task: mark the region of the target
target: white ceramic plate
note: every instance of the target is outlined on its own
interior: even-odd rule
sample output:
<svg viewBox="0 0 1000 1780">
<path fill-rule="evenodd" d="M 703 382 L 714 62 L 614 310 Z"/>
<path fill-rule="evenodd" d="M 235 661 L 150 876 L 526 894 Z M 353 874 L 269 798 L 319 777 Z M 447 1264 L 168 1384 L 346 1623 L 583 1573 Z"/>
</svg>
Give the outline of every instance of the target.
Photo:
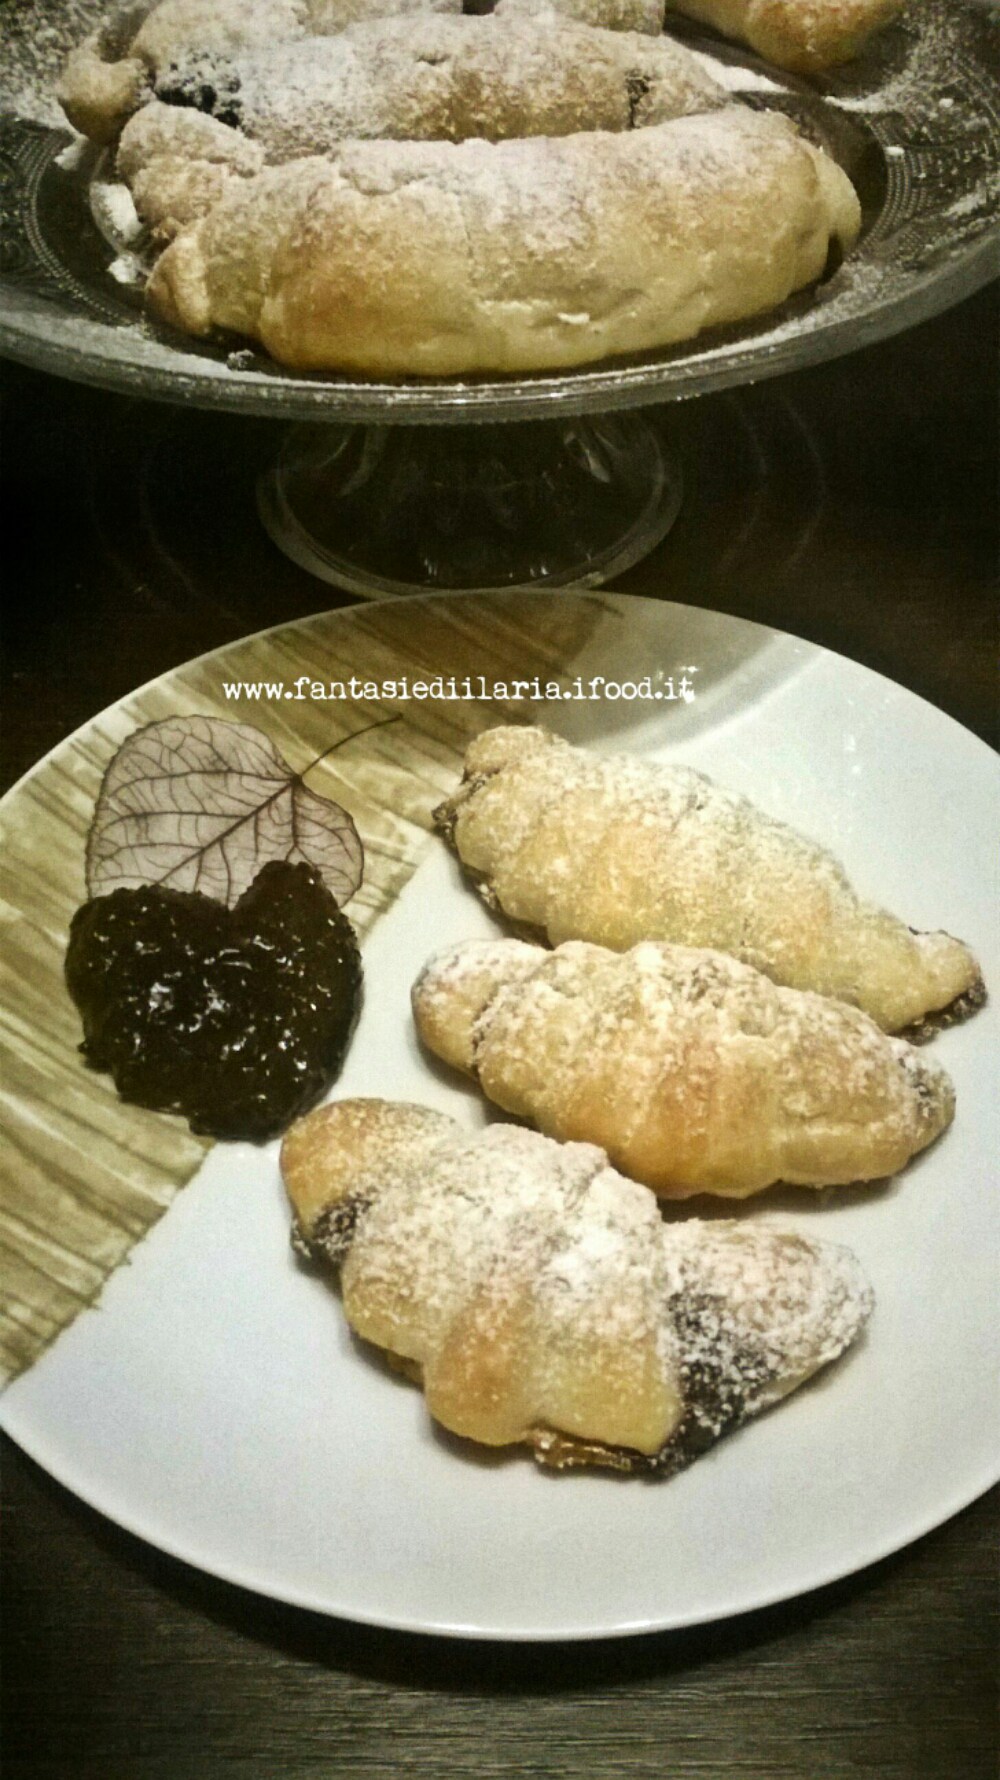
<svg viewBox="0 0 1000 1780">
<path fill-rule="evenodd" d="M 854 1247 L 876 1288 L 877 1310 L 866 1341 L 826 1375 L 667 1483 L 539 1472 L 523 1455 L 481 1460 L 431 1428 L 420 1395 L 353 1346 L 329 1286 L 293 1261 L 274 1147 L 219 1146 L 102 1296 L 2 1398 L 2 1425 L 52 1475 L 122 1526 L 204 1570 L 285 1601 L 384 1626 L 503 1639 L 582 1638 L 686 1625 L 758 1607 L 832 1581 L 900 1547 L 959 1510 L 997 1477 L 995 1280 L 996 1276 L 996 1004 L 935 1042 L 957 1085 L 958 1116 L 948 1136 L 888 1188 L 766 1200 L 742 1214 L 787 1223 Z M 698 765 L 834 847 L 860 887 L 922 926 L 946 926 L 977 948 L 988 982 L 1000 983 L 990 861 L 998 802 L 996 765 L 988 749 L 931 706 L 843 658 L 740 622 L 650 602 L 616 601 L 663 662 L 696 662 L 706 693 L 692 705 L 635 707 L 625 728 L 620 704 L 567 704 L 564 727 L 600 746 L 623 746 Z M 365 944 L 368 999 L 338 1092 L 421 1099 L 477 1124 L 483 1116 L 476 1096 L 418 1055 L 408 1018 L 408 986 L 427 953 L 447 940 L 491 931 L 490 919 L 436 846 Z"/>
</svg>

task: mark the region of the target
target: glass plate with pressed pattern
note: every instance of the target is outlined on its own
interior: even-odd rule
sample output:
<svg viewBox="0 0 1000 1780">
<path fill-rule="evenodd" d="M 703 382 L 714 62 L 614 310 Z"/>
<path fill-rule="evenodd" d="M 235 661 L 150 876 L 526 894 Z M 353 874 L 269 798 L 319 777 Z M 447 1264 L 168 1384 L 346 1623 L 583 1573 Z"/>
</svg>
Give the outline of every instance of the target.
<svg viewBox="0 0 1000 1780">
<path fill-rule="evenodd" d="M 141 285 L 122 284 L 120 247 L 95 218 L 91 187 L 104 173 L 93 154 L 74 152 L 50 91 L 63 54 L 107 9 L 98 0 L 31 0 L 4 21 L 6 75 L 0 85 L 0 352 L 59 374 L 138 395 L 292 419 L 385 422 L 497 420 L 594 413 L 658 403 L 776 374 L 856 349 L 928 317 L 984 284 L 997 267 L 996 201 L 1000 184 L 1000 17 L 995 9 L 963 0 L 927 0 L 878 37 L 862 59 L 814 83 L 781 75 L 758 59 L 677 22 L 678 34 L 711 58 L 713 71 L 751 104 L 787 110 L 848 168 L 862 197 L 865 230 L 856 249 L 831 278 L 755 321 L 712 331 L 680 347 L 554 375 L 384 382 L 288 372 L 235 338 L 198 343 L 153 323 L 142 314 Z"/>
</svg>

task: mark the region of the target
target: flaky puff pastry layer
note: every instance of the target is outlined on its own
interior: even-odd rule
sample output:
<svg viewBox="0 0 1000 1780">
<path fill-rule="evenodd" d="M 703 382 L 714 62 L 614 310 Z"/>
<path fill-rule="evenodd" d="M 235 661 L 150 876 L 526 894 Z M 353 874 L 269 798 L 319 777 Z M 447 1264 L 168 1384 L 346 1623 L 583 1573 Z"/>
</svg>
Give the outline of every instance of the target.
<svg viewBox="0 0 1000 1780">
<path fill-rule="evenodd" d="M 960 1018 L 986 998 L 978 966 L 967 946 L 943 932 L 916 933 L 887 911 L 858 897 L 838 862 L 822 847 L 686 766 L 668 766 L 627 756 L 594 756 L 541 729 L 509 726 L 484 732 L 467 748 L 463 784 L 434 814 L 487 899 L 513 920 L 546 936 L 552 945 L 578 938 L 622 952 L 648 938 L 727 952 L 781 983 L 857 1005 L 887 1031 L 902 1031 L 945 1009 Z"/>
<path fill-rule="evenodd" d="M 653 1194 L 617 1173 L 595 1145 L 558 1144 L 527 1130 L 501 1124 L 471 1136 L 443 1114 L 376 1100 L 352 1100 L 324 1107 L 289 1130 L 282 1148 L 282 1173 L 296 1217 L 298 1245 L 340 1268 L 344 1311 L 352 1328 L 422 1384 L 430 1414 L 448 1430 L 490 1446 L 525 1445 L 546 1465 L 601 1464 L 624 1470 L 673 1471 L 743 1420 L 781 1398 L 850 1345 L 872 1308 L 870 1292 L 850 1252 L 784 1232 L 723 1222 L 663 1224 Z"/>
<path fill-rule="evenodd" d="M 567 942 L 552 952 L 514 940 L 469 941 L 439 954 L 422 971 L 411 996 L 417 1029 L 430 1050 L 475 1076 L 488 1099 L 552 1137 L 598 1143 L 618 1168 L 670 1199 L 704 1192 L 740 1199 L 779 1181 L 813 1187 L 881 1178 L 895 1173 L 951 1123 L 954 1107 L 953 1087 L 941 1066 L 902 1040 L 889 1037 L 861 1011 L 811 993 L 779 988 L 760 972 L 718 952 L 647 941 L 622 954 L 581 942 Z"/>
</svg>

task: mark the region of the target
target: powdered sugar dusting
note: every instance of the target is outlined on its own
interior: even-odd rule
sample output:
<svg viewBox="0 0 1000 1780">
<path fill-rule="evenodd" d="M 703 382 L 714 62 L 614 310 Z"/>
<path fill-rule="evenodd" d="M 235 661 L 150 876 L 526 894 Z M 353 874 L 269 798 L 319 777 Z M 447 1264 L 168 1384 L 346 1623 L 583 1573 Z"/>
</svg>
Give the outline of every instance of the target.
<svg viewBox="0 0 1000 1780">
<path fill-rule="evenodd" d="M 728 91 L 738 94 L 751 91 L 776 93 L 788 91 L 781 81 L 766 74 L 760 68 L 748 66 L 742 62 L 734 59 L 726 59 L 703 50 L 692 49 L 691 53 L 707 75 Z"/>
<path fill-rule="evenodd" d="M 6 6 L 3 24 L 3 56 L 0 60 L 0 109 L 53 128 L 66 128 L 66 120 L 55 96 L 55 88 L 68 55 L 95 27 L 107 9 L 105 0 L 19 0 L 19 4 Z"/>
<path fill-rule="evenodd" d="M 946 113 L 954 107 L 954 95 L 941 91 L 955 53 L 957 26 L 946 6 L 921 8 L 920 20 L 903 18 L 900 28 L 900 40 L 904 47 L 902 53 L 889 68 L 876 61 L 874 68 L 864 62 L 850 64 L 829 80 L 831 102 L 845 109 L 871 113 L 912 112 L 915 106 L 922 111 L 937 91 L 941 96 L 937 102 Z"/>
<path fill-rule="evenodd" d="M 670 39 L 591 29 L 547 16 L 535 21 L 428 16 L 418 22 L 406 17 L 356 25 L 333 37 L 300 39 L 252 46 L 237 53 L 202 53 L 182 58 L 163 74 L 155 91 L 174 102 L 205 107 L 263 146 L 272 164 L 327 150 L 346 137 L 405 139 L 561 135 L 590 128 L 625 128 L 718 106 L 725 92 L 690 52 Z"/>
<path fill-rule="evenodd" d="M 670 1227 L 664 1247 L 671 1289 L 681 1303 L 693 1300 L 701 1305 L 697 1331 L 686 1342 L 685 1364 L 713 1365 L 720 1350 L 741 1348 L 758 1356 L 759 1372 L 745 1395 L 744 1412 L 749 1415 L 780 1399 L 796 1384 L 836 1358 L 853 1342 L 871 1314 L 874 1299 L 854 1254 L 844 1246 L 812 1242 L 793 1233 L 732 1223 L 700 1223 L 693 1220 Z"/>
<path fill-rule="evenodd" d="M 701 1191 L 740 1197 L 779 1181 L 817 1186 L 891 1175 L 940 1132 L 953 1115 L 952 1083 L 937 1063 L 885 1034 L 862 1013 L 814 994 L 779 988 L 755 969 L 719 952 L 647 941 L 622 954 L 572 941 L 550 952 L 515 941 L 471 941 L 426 966 L 413 991 L 417 1028 L 433 1051 L 475 1072 L 485 1093 L 509 1112 L 529 1120 L 553 1137 L 601 1141 L 619 1166 L 670 1198 Z"/>
<path fill-rule="evenodd" d="M 35 352 L 60 368 L 79 357 L 116 387 L 188 395 L 246 411 L 312 415 L 335 398 L 374 420 L 390 399 L 399 411 L 425 417 L 463 412 L 521 417 L 542 412 L 553 389 L 593 404 L 621 401 L 623 389 L 687 393 L 813 361 L 863 338 L 870 340 L 941 305 L 935 293 L 955 290 L 968 256 L 985 244 L 997 200 L 995 88 L 984 27 L 986 9 L 944 0 L 920 0 L 854 64 L 826 78 L 813 110 L 855 112 L 862 129 L 886 148 L 904 146 L 906 158 L 888 157 L 897 196 L 844 266 L 815 293 L 725 336 L 710 335 L 662 355 L 540 379 L 393 382 L 277 374 L 260 360 L 234 377 L 224 356 L 151 333 L 126 311 L 110 326 L 100 313 L 79 314 L 56 298 L 41 311 L 13 288 L 9 322 Z M 66 129 L 53 91 L 67 53 L 102 21 L 107 0 L 21 0 L 8 8 L 0 81 L 0 104 L 22 118 Z M 312 31 L 344 23 L 338 0 L 326 8 L 311 0 Z M 253 8 L 247 0 L 227 0 L 228 10 L 246 26 Z M 586 323 L 583 302 L 568 307 L 575 329 Z M 730 62 L 730 51 L 712 46 L 711 63 Z M 142 0 L 123 9 L 136 17 L 145 7 Z M 933 148 L 933 174 L 929 168 L 925 144 Z M 16 183 L 10 199 L 21 202 Z"/>
<path fill-rule="evenodd" d="M 979 977 L 978 967 L 966 947 L 944 935 L 930 948 L 896 917 L 858 898 L 837 861 L 823 847 L 688 768 L 662 765 L 638 758 L 592 755 L 546 732 L 510 728 L 498 743 L 489 731 L 469 746 L 464 783 L 437 815 L 467 866 L 480 875 L 508 916 L 546 933 L 551 943 L 582 938 L 621 952 L 647 938 L 710 948 L 734 955 L 789 987 L 814 991 L 860 1006 L 887 1030 L 898 1030 L 961 996 Z"/>
<path fill-rule="evenodd" d="M 354 1327 L 420 1371 L 434 1405 L 445 1404 L 455 1431 L 466 1431 L 461 1389 L 471 1392 L 468 1415 L 486 1439 L 528 1441 L 545 1462 L 577 1462 L 564 1449 L 554 1456 L 551 1430 L 615 1446 L 621 1433 L 610 1380 L 621 1380 L 621 1395 L 646 1440 L 632 1456 L 667 1472 L 835 1357 L 856 1337 L 871 1310 L 871 1293 L 848 1252 L 785 1232 L 725 1224 L 663 1225 L 652 1194 L 616 1173 L 594 1145 L 559 1144 L 512 1126 L 495 1126 L 472 1138 L 442 1120 L 440 1141 L 408 1156 L 396 1107 L 384 1107 L 393 1138 L 383 1143 L 376 1126 L 355 1159 L 362 1203 L 341 1273 L 345 1310 Z M 330 1143 L 338 1143 L 337 1114 L 351 1125 L 353 1102 L 325 1111 Z"/>
</svg>

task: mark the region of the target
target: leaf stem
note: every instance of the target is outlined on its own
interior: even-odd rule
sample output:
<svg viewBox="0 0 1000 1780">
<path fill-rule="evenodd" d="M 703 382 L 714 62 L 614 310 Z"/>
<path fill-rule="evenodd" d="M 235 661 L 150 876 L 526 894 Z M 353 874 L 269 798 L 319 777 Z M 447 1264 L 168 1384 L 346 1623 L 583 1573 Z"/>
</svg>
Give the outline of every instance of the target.
<svg viewBox="0 0 1000 1780">
<path fill-rule="evenodd" d="M 338 749 L 357 738 L 374 730 L 402 721 L 401 715 L 398 714 L 367 724 L 334 742 L 308 765 L 293 776 L 301 782 L 306 775 Z"/>
</svg>

